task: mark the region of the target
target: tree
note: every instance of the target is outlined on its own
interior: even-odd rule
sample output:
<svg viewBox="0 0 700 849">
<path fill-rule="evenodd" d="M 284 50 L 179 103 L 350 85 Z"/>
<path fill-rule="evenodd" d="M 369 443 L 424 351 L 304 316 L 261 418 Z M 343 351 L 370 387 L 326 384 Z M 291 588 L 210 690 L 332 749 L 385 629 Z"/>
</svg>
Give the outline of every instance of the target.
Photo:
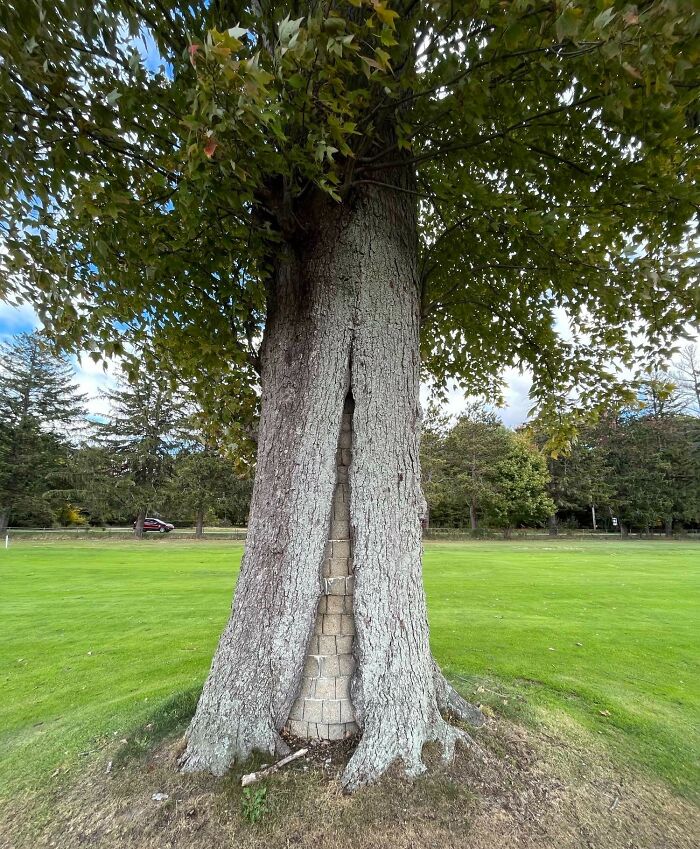
<svg viewBox="0 0 700 849">
<path fill-rule="evenodd" d="M 129 493 L 131 505 L 136 512 L 135 537 L 143 537 L 143 526 L 149 506 L 153 507 L 162 496 L 161 490 L 172 474 L 175 454 L 184 437 L 182 431 L 186 417 L 185 400 L 172 391 L 156 372 L 141 370 L 130 384 L 123 376 L 118 388 L 104 392 L 111 405 L 109 421 L 97 423 L 99 440 L 119 462 L 119 478 L 130 483 Z"/>
<path fill-rule="evenodd" d="M 686 404 L 686 409 L 689 414 L 700 416 L 700 350 L 698 345 L 687 345 L 681 351 L 676 362 L 672 375 Z"/>
<path fill-rule="evenodd" d="M 29 525 L 47 525 L 53 522 L 52 509 L 43 496 L 46 491 L 60 483 L 60 475 L 65 473 L 67 450 L 66 437 L 82 415 L 84 398 L 74 383 L 74 370 L 65 358 L 55 356 L 49 349 L 46 338 L 36 332 L 21 334 L 0 346 L 0 534 L 4 534 L 12 517 Z"/>
<path fill-rule="evenodd" d="M 204 446 L 200 450 L 181 453 L 175 460 L 173 475 L 170 484 L 170 500 L 180 509 L 192 510 L 195 520 L 195 533 L 197 537 L 203 536 L 204 519 L 208 511 L 223 511 L 240 489 L 240 477 L 236 472 L 234 461 L 224 456 L 212 446 Z"/>
<path fill-rule="evenodd" d="M 493 475 L 497 463 L 508 454 L 513 436 L 501 423 L 495 414 L 485 410 L 482 404 L 471 404 L 450 429 L 438 440 L 427 440 L 421 459 L 422 466 L 433 470 L 430 481 L 426 483 L 425 490 L 431 514 L 437 517 L 437 522 L 462 527 L 469 523 L 473 532 L 477 529 L 480 506 L 495 482 Z"/>
<path fill-rule="evenodd" d="M 497 391 L 501 367 L 515 362 L 533 366 L 535 400 L 553 409 L 576 386 L 580 412 L 592 408 L 617 387 L 610 360 L 632 363 L 635 326 L 653 349 L 666 347 L 695 313 L 693 235 L 698 207 L 695 3 L 654 0 L 643 7 L 567 2 L 435 2 L 364 0 L 280 4 L 99 0 L 89 8 L 73 1 L 39 6 L 8 0 L 0 8 L 0 130 L 5 154 L 0 161 L 4 285 L 14 298 L 32 300 L 61 344 L 120 354 L 124 335 L 151 344 L 223 419 L 255 409 L 256 367 L 261 368 L 259 449 L 247 547 L 233 608 L 190 729 L 183 766 L 220 773 L 254 749 L 281 750 L 280 734 L 297 694 L 320 598 L 344 403 L 353 409 L 350 521 L 356 574 L 353 600 L 356 635 L 352 706 L 363 735 L 342 779 L 349 789 L 373 781 L 399 758 L 410 775 L 421 771 L 423 743 L 438 740 L 449 757 L 460 734 L 439 713 L 452 693 L 430 655 L 421 565 L 418 385 L 421 365 L 439 384 L 454 376 L 468 389 Z M 163 58 L 162 69 L 150 73 L 134 43 L 143 32 L 153 38 Z M 569 316 L 569 342 L 556 332 L 553 317 L 557 308 Z"/>
<path fill-rule="evenodd" d="M 589 512 L 593 529 L 597 529 L 600 508 L 610 507 L 613 492 L 612 473 L 605 447 L 607 443 L 603 436 L 609 426 L 610 414 L 606 413 L 600 422 L 581 427 L 572 442 L 554 454 L 545 449 L 551 437 L 551 430 L 536 420 L 527 426 L 526 431 L 531 433 L 535 443 L 545 454 L 549 476 L 547 491 L 556 508 L 549 521 L 550 535 L 557 535 L 559 520 L 562 514 Z"/>
<path fill-rule="evenodd" d="M 88 439 L 71 451 L 68 462 L 68 488 L 59 495 L 78 505 L 87 516 L 91 525 L 124 524 L 132 521 L 135 498 L 135 485 L 133 480 L 124 473 L 124 462 L 122 457 L 115 454 L 112 448 L 104 445 L 94 444 L 92 439 Z"/>
<path fill-rule="evenodd" d="M 700 504 L 700 432 L 697 419 L 672 412 L 658 412 L 653 405 L 640 409 L 623 410 L 620 415 L 608 423 L 608 433 L 602 432 L 610 470 L 611 503 L 622 524 L 624 534 L 632 527 L 648 534 L 655 526 L 662 525 L 667 535 L 671 536 L 674 522 L 697 521 Z"/>
<path fill-rule="evenodd" d="M 494 464 L 491 474 L 492 484 L 484 493 L 484 509 L 486 521 L 491 525 L 502 529 L 505 536 L 509 538 L 512 528 L 524 525 L 539 524 L 549 517 L 554 509 L 554 505 L 547 493 L 547 485 L 549 477 L 545 458 L 521 436 L 517 435 L 510 439 L 506 455 Z"/>
</svg>

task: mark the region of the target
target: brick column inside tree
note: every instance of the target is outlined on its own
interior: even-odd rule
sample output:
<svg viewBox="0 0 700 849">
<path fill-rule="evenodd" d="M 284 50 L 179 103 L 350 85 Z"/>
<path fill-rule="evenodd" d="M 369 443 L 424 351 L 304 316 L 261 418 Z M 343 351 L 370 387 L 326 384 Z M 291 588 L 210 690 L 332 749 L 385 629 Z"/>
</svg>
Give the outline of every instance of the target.
<svg viewBox="0 0 700 849">
<path fill-rule="evenodd" d="M 324 593 L 319 603 L 314 634 L 311 639 L 302 680 L 301 691 L 290 712 L 289 730 L 298 737 L 338 740 L 357 732 L 350 696 L 350 682 L 355 666 L 353 654 L 354 627 L 353 608 L 353 574 L 349 521 L 349 499 L 348 470 L 351 460 L 352 430 L 352 401 L 349 397 L 345 404 L 337 454 L 337 476 L 333 502 L 331 526 L 323 566 Z"/>
</svg>

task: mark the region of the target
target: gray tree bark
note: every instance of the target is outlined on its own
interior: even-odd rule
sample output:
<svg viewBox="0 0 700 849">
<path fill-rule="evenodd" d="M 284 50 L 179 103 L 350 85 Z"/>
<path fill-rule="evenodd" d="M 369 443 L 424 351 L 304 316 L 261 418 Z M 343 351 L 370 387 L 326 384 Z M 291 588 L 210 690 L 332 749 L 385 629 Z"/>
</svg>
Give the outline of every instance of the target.
<svg viewBox="0 0 700 849">
<path fill-rule="evenodd" d="M 134 530 L 134 536 L 138 539 L 142 539 L 144 534 L 144 523 L 146 516 L 146 507 L 139 509 L 137 516 L 136 523 Z"/>
<path fill-rule="evenodd" d="M 351 790 L 375 780 L 398 759 L 411 776 L 423 771 L 421 752 L 426 741 L 439 741 L 450 758 L 457 740 L 468 736 L 442 719 L 441 708 L 478 724 L 481 715 L 459 699 L 438 671 L 431 656 L 421 569 L 421 518 L 425 512 L 419 470 L 419 306 L 416 261 L 416 218 L 412 196 L 400 190 L 370 188 L 341 206 L 325 198 L 315 198 L 304 217 L 305 237 L 280 249 L 269 294 L 268 319 L 262 350 L 262 401 L 257 466 L 247 544 L 228 625 L 224 631 L 188 735 L 181 766 L 186 771 L 207 770 L 219 775 L 255 750 L 278 754 L 287 750 L 280 736 L 300 687 L 303 664 L 321 592 L 321 568 L 328 534 L 335 477 L 335 455 L 345 397 L 350 392 L 354 400 L 352 463 L 349 470 L 351 535 L 355 568 L 354 607 L 357 669 L 350 692 L 361 738 L 342 779 Z"/>
<path fill-rule="evenodd" d="M 204 533 L 203 529 L 204 525 L 204 509 L 197 509 L 195 517 L 195 536 L 199 538 L 203 537 Z"/>
</svg>

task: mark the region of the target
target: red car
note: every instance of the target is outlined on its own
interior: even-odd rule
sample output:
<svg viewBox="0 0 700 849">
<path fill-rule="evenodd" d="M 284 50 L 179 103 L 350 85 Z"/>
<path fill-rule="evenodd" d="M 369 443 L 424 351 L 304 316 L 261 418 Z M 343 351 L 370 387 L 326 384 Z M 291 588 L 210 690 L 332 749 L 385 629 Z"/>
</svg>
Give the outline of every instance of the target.
<svg viewBox="0 0 700 849">
<path fill-rule="evenodd" d="M 143 530 L 146 531 L 156 531 L 162 533 L 166 533 L 174 530 L 174 525 L 159 519 L 146 517 L 144 521 Z M 136 527 L 136 520 L 133 524 L 134 530 Z"/>
</svg>

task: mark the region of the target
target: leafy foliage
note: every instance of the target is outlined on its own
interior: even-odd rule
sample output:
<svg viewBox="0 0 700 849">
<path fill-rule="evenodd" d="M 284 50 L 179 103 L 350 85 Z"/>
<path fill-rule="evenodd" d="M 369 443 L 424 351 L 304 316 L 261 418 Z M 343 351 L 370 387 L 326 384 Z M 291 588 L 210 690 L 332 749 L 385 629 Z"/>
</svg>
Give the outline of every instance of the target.
<svg viewBox="0 0 700 849">
<path fill-rule="evenodd" d="M 1 256 L 3 297 L 34 302 L 51 333 L 67 347 L 86 347 L 96 359 L 129 353 L 124 340 L 153 342 L 153 362 L 169 358 L 223 423 L 250 421 L 257 405 L 256 370 L 270 260 L 281 243 L 304 237 L 306 199 L 317 190 L 350 204 L 360 191 L 397 190 L 396 172 L 410 170 L 419 204 L 424 366 L 440 385 L 452 377 L 468 388 L 499 393 L 499 371 L 507 363 L 530 363 L 536 400 L 556 413 L 575 385 L 578 413 L 621 394 L 611 361 L 631 366 L 636 345 L 630 327 L 643 334 L 642 355 L 651 360 L 698 315 L 697 276 L 699 22 L 694 0 L 654 0 L 639 6 L 619 1 L 466 0 L 418 4 L 404 0 L 334 0 L 328 3 L 180 3 L 175 0 L 101 0 L 89 6 L 73 0 L 52 4 L 7 0 L 0 10 L 0 221 L 6 253 Z M 154 45 L 155 61 L 138 50 L 141 38 Z"/>
<path fill-rule="evenodd" d="M 550 492 L 560 517 L 582 515 L 592 506 L 599 509 L 599 517 L 610 530 L 612 516 L 617 517 L 624 527 L 646 531 L 663 525 L 669 533 L 675 523 L 694 525 L 700 520 L 700 419 L 683 413 L 683 398 L 660 373 L 644 383 L 637 404 L 617 412 L 611 410 L 595 424 L 582 430 L 567 452 L 548 460 L 551 477 Z M 537 420 L 529 428 L 540 445 L 548 438 Z"/>
<path fill-rule="evenodd" d="M 545 459 L 524 437 L 505 428 L 494 414 L 487 411 L 481 406 L 475 405 L 442 433 L 433 425 L 423 442 L 422 465 L 426 473 L 425 491 L 430 510 L 431 522 L 439 526 L 470 526 L 475 532 L 480 519 L 492 527 L 508 530 L 515 526 L 540 524 L 553 513 L 554 505 L 547 493 L 549 478 Z"/>
</svg>

